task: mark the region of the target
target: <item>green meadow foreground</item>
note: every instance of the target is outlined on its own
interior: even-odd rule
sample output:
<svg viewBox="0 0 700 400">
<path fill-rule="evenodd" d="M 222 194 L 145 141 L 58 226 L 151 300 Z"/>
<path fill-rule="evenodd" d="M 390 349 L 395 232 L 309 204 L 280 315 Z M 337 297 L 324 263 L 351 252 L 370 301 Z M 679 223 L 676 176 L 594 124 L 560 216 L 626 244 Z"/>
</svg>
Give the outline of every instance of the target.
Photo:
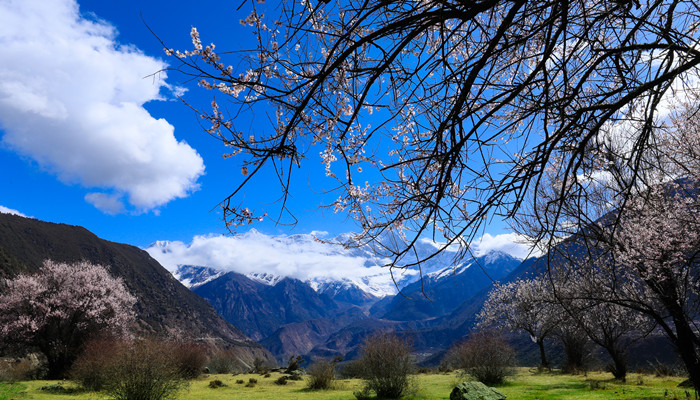
<svg viewBox="0 0 700 400">
<path fill-rule="evenodd" d="M 630 374 L 627 383 L 614 382 L 610 374 L 597 372 L 584 375 L 565 375 L 556 373 L 537 373 L 521 367 L 515 376 L 510 378 L 507 383 L 497 387 L 511 400 L 584 400 L 631 399 L 644 400 L 692 398 L 692 391 L 676 387 L 684 378 L 675 377 L 661 378 L 650 375 Z M 290 381 L 286 386 L 273 383 L 280 375 L 274 372 L 270 377 L 266 378 L 260 375 L 250 374 L 233 375 L 227 374 L 205 376 L 190 382 L 189 387 L 179 393 L 177 399 L 233 399 L 249 400 L 265 399 L 284 400 L 288 399 L 355 400 L 353 393 L 361 388 L 361 379 L 338 380 L 334 390 L 311 391 L 305 388 L 305 381 Z M 68 381 L 63 385 L 69 393 L 53 393 L 39 389 L 44 386 L 55 384 L 59 381 L 25 381 L 16 384 L 0 383 L 0 400 L 15 400 L 34 399 L 40 400 L 81 399 L 107 400 L 109 396 L 101 393 L 72 391 L 76 387 Z M 415 376 L 415 389 L 409 399 L 449 399 L 449 395 L 454 385 L 462 381 L 456 373 L 444 374 L 419 374 Z M 221 380 L 226 386 L 214 389 L 209 387 L 209 382 L 216 379 Z M 258 381 L 252 388 L 236 382 L 242 380 L 247 383 L 252 378 Z"/>
</svg>

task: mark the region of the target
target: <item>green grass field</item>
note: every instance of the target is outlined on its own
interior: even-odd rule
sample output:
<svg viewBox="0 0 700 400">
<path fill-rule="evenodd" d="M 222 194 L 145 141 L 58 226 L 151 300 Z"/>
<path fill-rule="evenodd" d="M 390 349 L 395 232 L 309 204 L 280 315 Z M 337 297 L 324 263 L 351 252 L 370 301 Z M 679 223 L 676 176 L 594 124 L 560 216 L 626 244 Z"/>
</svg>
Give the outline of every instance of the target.
<svg viewBox="0 0 700 400">
<path fill-rule="evenodd" d="M 580 375 L 564 375 L 556 373 L 536 373 L 522 367 L 515 376 L 510 378 L 507 383 L 497 387 L 511 400 L 652 400 L 693 398 L 692 391 L 676 387 L 684 378 L 658 378 L 651 375 L 630 374 L 627 383 L 614 382 L 611 375 L 606 373 L 590 373 L 586 376 Z M 290 381 L 286 386 L 274 384 L 279 374 L 266 378 L 259 375 L 243 375 L 208 375 L 191 381 L 188 388 L 179 393 L 178 399 L 187 400 L 203 399 L 278 400 L 337 400 L 354 400 L 353 392 L 359 390 L 362 384 L 360 380 L 338 380 L 336 389 L 323 391 L 310 391 L 305 389 L 305 381 Z M 65 400 L 69 399 L 102 400 L 110 399 L 107 394 L 75 391 L 59 394 L 39 390 L 42 386 L 56 384 L 58 381 L 27 381 L 13 384 L 0 383 L 0 400 Z M 415 376 L 413 393 L 407 399 L 449 399 L 450 390 L 462 380 L 454 373 L 447 374 L 420 374 Z M 214 389 L 208 387 L 209 381 L 219 379 L 228 386 Z M 247 387 L 243 384 L 236 384 L 237 379 L 248 382 L 249 378 L 257 379 L 257 384 L 253 387 Z M 64 386 L 69 389 L 76 387 L 67 381 Z"/>
</svg>

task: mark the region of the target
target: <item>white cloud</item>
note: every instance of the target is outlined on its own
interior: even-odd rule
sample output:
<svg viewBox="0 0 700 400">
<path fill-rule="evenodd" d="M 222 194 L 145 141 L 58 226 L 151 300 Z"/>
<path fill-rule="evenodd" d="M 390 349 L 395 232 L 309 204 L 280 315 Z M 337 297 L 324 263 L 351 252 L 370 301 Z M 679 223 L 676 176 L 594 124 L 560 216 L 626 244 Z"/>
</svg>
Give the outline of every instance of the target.
<svg viewBox="0 0 700 400">
<path fill-rule="evenodd" d="M 16 215 L 24 217 L 28 217 L 27 216 L 17 210 L 13 209 L 0 205 L 0 213 L 3 213 Z"/>
<path fill-rule="evenodd" d="M 10 0 L 0 2 L 0 123 L 4 131 L 3 142 L 12 149 L 37 161 L 65 182 L 106 189 L 110 194 L 89 194 L 85 199 L 108 213 L 117 210 L 116 202 L 123 196 L 137 210 L 150 210 L 197 189 L 197 179 L 204 173 L 204 164 L 199 154 L 185 142 L 179 141 L 174 137 L 174 127 L 165 120 L 152 117 L 142 106 L 146 102 L 160 99 L 161 88 L 168 88 L 164 72 L 155 78 L 143 78 L 165 67 L 164 62 L 145 55 L 133 47 L 123 46 L 115 41 L 116 29 L 102 21 L 91 21 L 81 17 L 75 0 Z"/>
<path fill-rule="evenodd" d="M 510 255 L 516 258 L 523 260 L 529 257 L 536 257 L 543 254 L 536 249 L 532 251 L 532 244 L 523 236 L 515 233 L 501 234 L 495 236 L 485 233 L 483 236 L 471 242 L 470 246 L 472 254 L 476 257 L 482 256 L 492 251 L 499 251 Z M 420 242 L 431 246 L 435 249 L 442 249 L 446 243 L 436 242 L 426 238 L 422 238 Z M 460 249 L 458 244 L 454 244 L 445 249 L 447 253 L 457 253 Z"/>
<path fill-rule="evenodd" d="M 157 242 L 146 250 L 154 258 L 169 270 L 174 271 L 178 265 L 189 265 L 206 266 L 233 271 L 244 274 L 255 273 L 266 273 L 296 278 L 301 280 L 332 281 L 351 280 L 364 289 L 379 295 L 394 294 L 396 289 L 388 269 L 382 266 L 389 260 L 376 258 L 361 249 L 346 249 L 340 246 L 317 241 L 311 234 L 270 236 L 252 230 L 247 233 L 234 236 L 195 236 L 189 245 L 179 241 L 171 242 Z M 410 278 L 418 273 L 416 270 L 395 271 L 398 280 Z"/>
<path fill-rule="evenodd" d="M 479 257 L 493 251 L 500 251 L 520 259 L 524 259 L 530 257 L 540 256 L 541 252 L 532 249 L 526 238 L 516 233 L 500 234 L 495 236 L 485 233 L 482 237 L 472 242 L 472 250 L 475 256 Z"/>
<path fill-rule="evenodd" d="M 123 212 L 125 208 L 120 195 L 112 195 L 104 193 L 89 193 L 85 196 L 85 200 L 106 214 L 115 215 Z"/>
</svg>

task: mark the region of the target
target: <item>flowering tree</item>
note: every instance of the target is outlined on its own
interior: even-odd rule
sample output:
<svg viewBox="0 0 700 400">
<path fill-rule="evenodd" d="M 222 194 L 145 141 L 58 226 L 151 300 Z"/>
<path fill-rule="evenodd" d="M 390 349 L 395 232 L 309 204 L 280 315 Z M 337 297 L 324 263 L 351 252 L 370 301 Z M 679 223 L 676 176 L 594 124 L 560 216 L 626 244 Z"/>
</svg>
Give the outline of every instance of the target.
<svg viewBox="0 0 700 400">
<path fill-rule="evenodd" d="M 554 281 L 556 287 L 551 296 L 561 308 L 561 312 L 566 315 L 569 325 L 575 327 L 576 331 L 604 349 L 610 356 L 612 361 L 607 367 L 616 379 L 625 381 L 627 372 L 627 353 L 629 346 L 647 335 L 654 329 L 655 325 L 648 316 L 635 310 L 610 301 L 601 301 L 599 295 L 597 300 L 590 295 L 601 289 L 591 285 L 595 281 L 575 281 L 559 279 Z"/>
<path fill-rule="evenodd" d="M 549 368 L 550 366 L 545 354 L 544 340 L 556 331 L 560 324 L 561 310 L 548 299 L 550 289 L 544 279 L 527 279 L 496 286 L 492 289 L 478 317 L 478 328 L 491 327 L 500 327 L 512 330 L 523 330 L 529 334 L 534 342 L 539 346 L 542 368 Z"/>
<path fill-rule="evenodd" d="M 552 1 L 335 0 L 307 1 L 279 0 L 269 8 L 259 0 L 241 23 L 249 27 L 257 43 L 254 49 L 216 49 L 214 44 L 204 45 L 196 28 L 191 29 L 193 48 L 185 52 L 165 46 L 167 53 L 180 62 L 175 68 L 200 86 L 219 93 L 210 111 L 200 110 L 201 117 L 210 123 L 209 133 L 223 142 L 243 176 L 222 204 L 228 226 L 249 223 L 266 214 L 256 213 L 238 199 L 244 186 L 267 168 L 278 173 L 283 216 L 294 168 L 317 153 L 338 196 L 331 208 L 349 213 L 363 229 L 355 240 L 374 240 L 389 230 L 407 235 L 405 241 L 394 245 L 380 244 L 397 265 L 410 266 L 421 262 L 404 262 L 421 236 L 431 236 L 448 245 L 468 243 L 479 227 L 492 216 L 512 217 L 540 185 L 544 170 L 551 167 L 573 176 L 584 167 L 582 162 L 594 141 L 609 131 L 612 122 L 627 121 L 638 123 L 644 128 L 628 139 L 633 151 L 624 156 L 631 161 L 653 144 L 653 126 L 665 95 L 673 88 L 691 81 L 700 62 L 698 20 L 700 5 L 692 0 Z M 270 113 L 269 126 L 249 128 L 251 109 Z M 566 198 L 575 189 L 563 181 L 558 194 Z M 226 108 L 218 105 L 225 98 Z"/>
<path fill-rule="evenodd" d="M 22 274 L 6 282 L 6 288 L 0 296 L 0 346 L 7 348 L 38 349 L 46 355 L 49 365 L 49 376 L 60 377 L 74 360 L 80 347 L 91 336 L 99 333 L 126 334 L 134 320 L 133 307 L 137 299 L 129 293 L 121 279 L 112 277 L 103 266 L 91 264 L 85 261 L 69 264 L 47 260 L 39 272 L 32 275 Z"/>
<path fill-rule="evenodd" d="M 698 181 L 700 174 L 700 126 L 696 114 L 700 108 L 696 98 L 690 103 L 681 105 L 667 118 L 655 122 L 655 144 L 653 149 L 638 157 L 634 163 L 626 163 L 617 158 L 616 154 L 627 154 L 632 151 L 626 138 L 643 128 L 636 125 L 627 126 L 628 131 L 595 146 L 595 150 L 587 153 L 586 160 L 590 174 L 583 176 L 563 176 L 553 172 L 547 178 L 555 188 L 564 179 L 577 188 L 578 196 L 563 199 L 553 189 L 538 192 L 538 205 L 521 226 L 537 231 L 542 224 L 533 221 L 562 217 L 556 228 L 560 237 L 568 236 L 565 242 L 549 251 L 550 268 L 567 277 L 571 286 L 577 288 L 573 297 L 583 302 L 583 309 L 594 319 L 596 309 L 629 320 L 650 319 L 663 331 L 677 349 L 696 388 L 700 390 L 700 332 L 695 324 L 700 316 L 700 278 L 697 269 L 700 246 L 700 203 Z M 600 344 L 618 336 L 619 332 L 611 330 L 599 338 Z"/>
</svg>

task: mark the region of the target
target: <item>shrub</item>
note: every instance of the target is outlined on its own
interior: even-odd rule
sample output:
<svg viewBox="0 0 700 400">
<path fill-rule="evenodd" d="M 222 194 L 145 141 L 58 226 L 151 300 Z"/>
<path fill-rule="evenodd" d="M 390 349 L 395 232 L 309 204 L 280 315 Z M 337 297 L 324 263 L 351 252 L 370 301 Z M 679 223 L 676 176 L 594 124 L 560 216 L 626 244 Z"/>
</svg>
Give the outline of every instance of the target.
<svg viewBox="0 0 700 400">
<path fill-rule="evenodd" d="M 364 386 L 360 391 L 356 391 L 352 393 L 356 398 L 358 400 L 369 400 L 373 397 L 371 395 L 371 391 L 368 387 Z"/>
<path fill-rule="evenodd" d="M 454 347 L 448 352 L 447 362 L 457 368 L 462 370 L 463 374 L 468 374 L 479 381 L 487 385 L 502 383 L 506 376 L 514 375 L 515 359 L 515 352 L 501 334 L 490 332 L 478 332 L 471 335 L 469 340 Z"/>
<path fill-rule="evenodd" d="M 276 384 L 281 385 L 286 385 L 289 378 L 288 376 L 284 375 L 282 376 L 281 376 L 273 382 Z"/>
<path fill-rule="evenodd" d="M 222 382 L 223 381 L 216 379 L 218 380 L 214 380 L 210 381 L 208 387 L 213 389 L 228 386 Z"/>
<path fill-rule="evenodd" d="M 291 356 L 289 360 L 288 365 L 285 371 L 286 374 L 290 374 L 296 371 L 301 369 L 301 364 L 305 361 L 300 354 L 296 356 Z"/>
<path fill-rule="evenodd" d="M 263 375 L 269 371 L 269 367 L 266 364 L 265 360 L 257 357 L 254 360 L 253 367 L 251 373 L 262 374 L 264 374 Z"/>
<path fill-rule="evenodd" d="M 121 346 L 107 367 L 105 383 L 105 389 L 115 400 L 157 400 L 173 398 L 180 389 L 184 387 L 186 383 L 181 378 L 177 364 L 170 353 L 167 343 L 151 340 L 137 340 Z"/>
<path fill-rule="evenodd" d="M 230 349 L 215 349 L 210 355 L 207 365 L 211 373 L 217 374 L 232 373 L 235 369 L 237 364 L 236 359 L 237 361 L 236 355 L 234 351 Z"/>
<path fill-rule="evenodd" d="M 410 383 L 409 375 L 414 369 L 414 365 L 410 345 L 405 339 L 401 339 L 393 333 L 384 332 L 373 335 L 366 339 L 361 350 L 361 356 L 358 362 L 362 372 L 362 376 L 365 380 L 366 388 L 375 392 L 379 398 L 395 399 L 401 397 L 409 387 Z"/>
<path fill-rule="evenodd" d="M 84 346 L 82 351 L 73 365 L 69 373 L 72 380 L 76 381 L 85 389 L 92 391 L 100 391 L 104 388 L 107 377 L 107 370 L 110 364 L 120 351 L 124 351 L 125 342 L 112 338 L 99 338 L 88 341 Z"/>
<path fill-rule="evenodd" d="M 195 379 L 201 375 L 207 363 L 207 358 L 206 351 L 203 345 L 198 344 L 191 342 L 179 342 L 178 341 L 169 343 L 172 348 L 172 353 L 174 361 L 177 366 L 180 377 L 184 379 Z"/>
<path fill-rule="evenodd" d="M 340 361 L 339 357 L 333 360 L 323 359 L 318 360 L 307 369 L 307 373 L 309 376 L 309 380 L 307 384 L 308 388 L 313 390 L 330 389 L 335 379 L 335 366 Z"/>
<path fill-rule="evenodd" d="M 244 382 L 245 381 L 241 379 L 237 379 L 239 380 L 236 380 L 236 384 L 243 384 Z"/>
<path fill-rule="evenodd" d="M 47 369 L 46 361 L 41 353 L 32 353 L 20 358 L 12 358 L 0 359 L 0 381 L 14 382 L 23 380 L 34 379 L 41 379 L 46 375 Z"/>
<path fill-rule="evenodd" d="M 354 360 L 343 363 L 339 369 L 339 374 L 341 378 L 346 379 L 352 379 L 354 378 L 359 379 L 363 378 L 362 364 L 358 360 Z"/>
</svg>

